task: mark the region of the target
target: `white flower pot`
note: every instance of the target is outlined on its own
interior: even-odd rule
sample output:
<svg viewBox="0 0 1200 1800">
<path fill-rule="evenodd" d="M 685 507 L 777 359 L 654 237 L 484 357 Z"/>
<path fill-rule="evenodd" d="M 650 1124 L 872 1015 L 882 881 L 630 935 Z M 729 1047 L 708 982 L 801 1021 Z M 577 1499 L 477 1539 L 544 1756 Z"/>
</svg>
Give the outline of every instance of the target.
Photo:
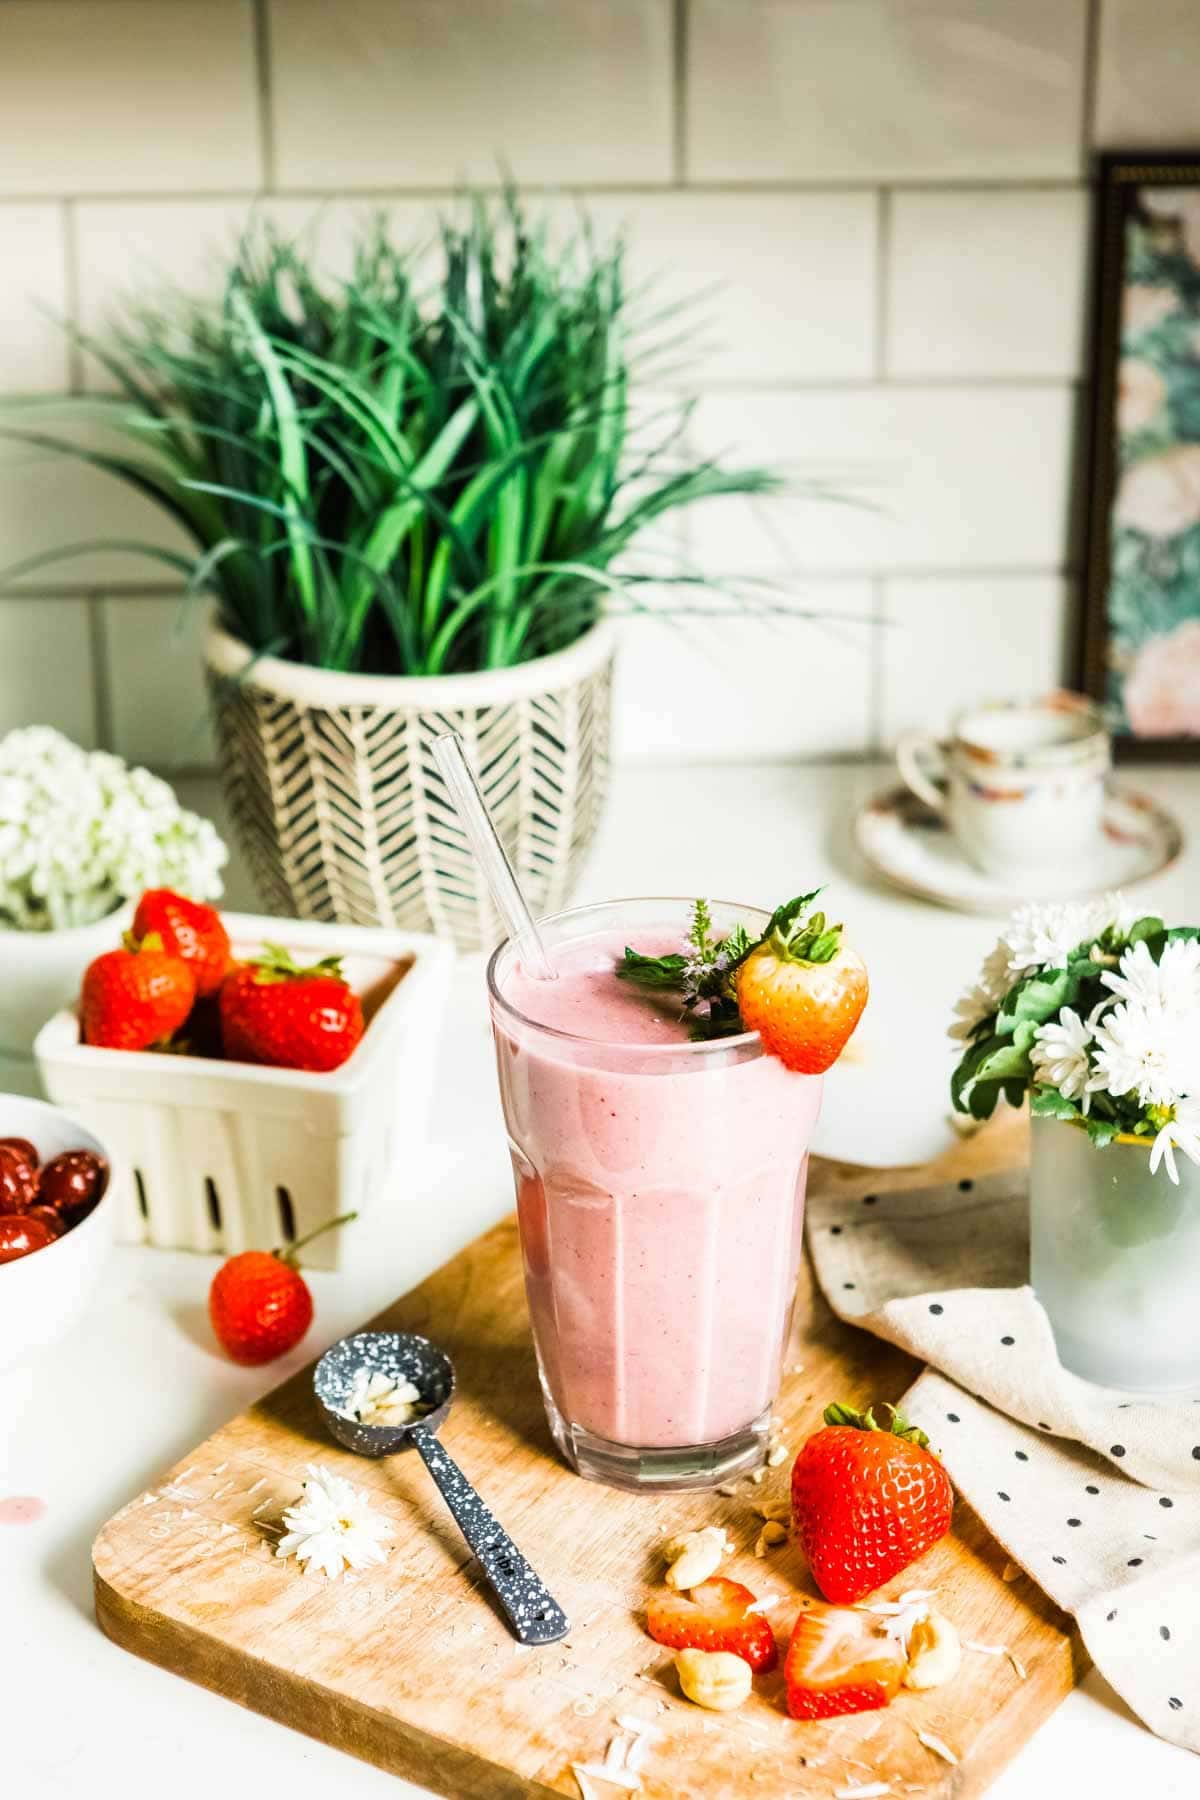
<svg viewBox="0 0 1200 1800">
<path fill-rule="evenodd" d="M 224 788 L 241 844 L 269 909 L 310 919 L 433 931 L 467 948 L 492 945 L 502 932 L 429 749 L 432 738 L 450 729 L 459 731 L 523 887 L 537 913 L 553 913 L 566 906 L 575 872 L 595 833 L 607 788 L 614 629 L 603 620 L 565 650 L 508 669 L 435 677 L 347 675 L 259 655 L 214 624 L 208 636 L 206 658 Z"/>
<path fill-rule="evenodd" d="M 52 1015 L 76 1000 L 83 972 L 94 957 L 121 944 L 121 936 L 131 923 L 135 906 L 129 901 L 95 924 L 47 932 L 0 929 L 0 1055 L 17 1059 L 30 1059 L 38 1030 Z"/>
</svg>

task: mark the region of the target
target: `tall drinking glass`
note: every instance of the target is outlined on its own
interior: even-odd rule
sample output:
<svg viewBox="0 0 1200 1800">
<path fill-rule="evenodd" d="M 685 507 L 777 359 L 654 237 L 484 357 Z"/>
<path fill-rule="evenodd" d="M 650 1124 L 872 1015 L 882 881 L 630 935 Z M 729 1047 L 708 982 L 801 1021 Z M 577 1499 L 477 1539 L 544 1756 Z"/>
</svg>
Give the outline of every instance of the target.
<svg viewBox="0 0 1200 1800">
<path fill-rule="evenodd" d="M 693 1042 L 679 1019 L 679 1001 L 632 990 L 612 973 L 627 943 L 653 956 L 683 947 L 693 902 L 681 899 L 636 899 L 580 908 L 540 922 L 556 981 L 529 977 L 512 943 L 501 944 L 489 963 L 488 980 L 502 1101 L 514 1168 L 526 1286 L 544 1397 L 553 1436 L 566 1459 L 581 1475 L 631 1489 L 669 1490 L 712 1486 L 762 1461 L 790 1325 L 800 1257 L 808 1150 L 820 1107 L 823 1079 L 794 1073 L 764 1051 L 756 1034 Z M 758 936 L 769 916 L 749 906 L 713 905 L 714 930 L 723 937 L 737 922 Z"/>
</svg>

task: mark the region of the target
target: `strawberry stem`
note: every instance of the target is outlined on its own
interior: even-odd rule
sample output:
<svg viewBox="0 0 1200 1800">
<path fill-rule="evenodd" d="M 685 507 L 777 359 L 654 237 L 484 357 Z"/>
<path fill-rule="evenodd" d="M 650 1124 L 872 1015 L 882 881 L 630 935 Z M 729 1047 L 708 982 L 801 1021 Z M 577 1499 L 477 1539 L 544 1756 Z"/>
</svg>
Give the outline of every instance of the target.
<svg viewBox="0 0 1200 1800">
<path fill-rule="evenodd" d="M 883 1403 L 883 1410 L 890 1415 L 889 1423 L 881 1426 L 875 1418 L 873 1409 L 858 1411 L 837 1402 L 826 1407 L 823 1416 L 825 1425 L 848 1427 L 864 1431 L 884 1431 L 927 1449 L 930 1441 L 921 1428 L 908 1421 L 898 1409 L 889 1403 Z"/>
<path fill-rule="evenodd" d="M 325 958 L 310 966 L 298 966 L 288 948 L 274 943 L 264 943 L 261 954 L 252 959 L 255 985 L 267 985 L 291 980 L 330 977 L 343 980 L 342 958 L 336 955 Z"/>
<path fill-rule="evenodd" d="M 831 962 L 840 949 L 842 924 L 828 925 L 824 911 L 809 915 L 809 909 L 822 890 L 818 888 L 778 908 L 772 917 L 763 940 L 774 955 L 781 961 L 809 966 Z"/>
<path fill-rule="evenodd" d="M 356 1211 L 351 1211 L 326 1221 L 291 1244 L 286 1249 L 278 1248 L 272 1252 L 279 1260 L 290 1265 L 298 1252 L 316 1238 L 326 1232 L 340 1226 L 355 1221 L 358 1215 Z"/>
</svg>

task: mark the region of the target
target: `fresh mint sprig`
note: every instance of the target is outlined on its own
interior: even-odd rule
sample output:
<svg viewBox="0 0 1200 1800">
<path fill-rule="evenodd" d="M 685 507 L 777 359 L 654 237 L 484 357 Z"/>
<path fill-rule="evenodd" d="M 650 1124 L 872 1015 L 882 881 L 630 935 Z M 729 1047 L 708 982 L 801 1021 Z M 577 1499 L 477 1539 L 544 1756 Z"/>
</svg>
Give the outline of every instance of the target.
<svg viewBox="0 0 1200 1800">
<path fill-rule="evenodd" d="M 823 914 L 804 917 L 820 889 L 778 908 L 761 938 L 752 938 L 740 922 L 724 937 L 715 936 L 709 903 L 701 899 L 694 903 L 691 925 L 685 940 L 686 951 L 653 957 L 628 947 L 614 969 L 617 977 L 649 992 L 679 992 L 682 1011 L 694 1039 L 705 1040 L 741 1034 L 745 1029 L 738 1004 L 736 978 L 738 968 L 759 945 L 770 940 L 787 946 L 787 957 L 817 962 L 828 961 L 836 952 L 840 927 L 827 928 Z"/>
</svg>

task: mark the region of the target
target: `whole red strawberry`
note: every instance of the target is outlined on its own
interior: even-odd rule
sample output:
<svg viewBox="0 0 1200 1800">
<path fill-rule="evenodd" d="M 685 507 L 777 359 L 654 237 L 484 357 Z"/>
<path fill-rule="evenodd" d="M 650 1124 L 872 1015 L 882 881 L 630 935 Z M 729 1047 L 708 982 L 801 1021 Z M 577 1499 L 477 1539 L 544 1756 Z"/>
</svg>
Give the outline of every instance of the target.
<svg viewBox="0 0 1200 1800">
<path fill-rule="evenodd" d="M 197 998 L 216 993 L 232 961 L 229 936 L 219 915 L 214 908 L 164 888 L 145 891 L 133 919 L 133 932 L 140 940 L 156 933 L 166 950 L 187 962 L 192 969 Z"/>
<path fill-rule="evenodd" d="M 819 889 L 776 910 L 762 939 L 741 963 L 737 972 L 737 999 L 745 1028 L 758 1032 L 764 1048 L 795 1072 L 821 1074 L 836 1062 L 860 1019 L 868 997 L 868 974 L 860 955 L 841 941 L 842 925 L 828 926 L 824 913 L 809 911 Z"/>
<path fill-rule="evenodd" d="M 947 1532 L 951 1517 L 954 1493 L 942 1463 L 929 1449 L 927 1436 L 890 1406 L 891 1424 L 880 1429 L 871 1411 L 862 1414 L 834 1404 L 824 1411 L 825 1426 L 809 1438 L 794 1462 L 791 1487 L 794 1524 L 817 1585 L 828 1601 L 854 1604 L 900 1572 Z"/>
<path fill-rule="evenodd" d="M 267 943 L 260 959 L 235 967 L 225 978 L 220 991 L 221 1027 L 225 1056 L 232 1059 L 317 1072 L 331 1071 L 346 1061 L 363 1035 L 364 1023 L 360 1000 L 343 978 L 340 958 L 330 957 L 310 967 L 298 967 L 286 949 Z"/>
<path fill-rule="evenodd" d="M 88 966 L 83 979 L 80 1006 L 83 1042 L 91 1045 L 135 1051 L 166 1043 L 186 1020 L 195 999 L 195 982 L 190 966 L 179 957 L 168 953 L 155 932 L 140 941 L 130 933 L 122 947 L 100 955 Z"/>
<path fill-rule="evenodd" d="M 322 1231 L 350 1221 L 357 1215 L 349 1213 L 324 1225 L 284 1251 L 244 1251 L 227 1260 L 214 1275 L 209 1291 L 209 1313 L 214 1333 L 232 1359 L 244 1365 L 260 1365 L 281 1356 L 298 1344 L 311 1325 L 314 1310 L 311 1292 L 292 1260 L 301 1247 Z"/>
</svg>

